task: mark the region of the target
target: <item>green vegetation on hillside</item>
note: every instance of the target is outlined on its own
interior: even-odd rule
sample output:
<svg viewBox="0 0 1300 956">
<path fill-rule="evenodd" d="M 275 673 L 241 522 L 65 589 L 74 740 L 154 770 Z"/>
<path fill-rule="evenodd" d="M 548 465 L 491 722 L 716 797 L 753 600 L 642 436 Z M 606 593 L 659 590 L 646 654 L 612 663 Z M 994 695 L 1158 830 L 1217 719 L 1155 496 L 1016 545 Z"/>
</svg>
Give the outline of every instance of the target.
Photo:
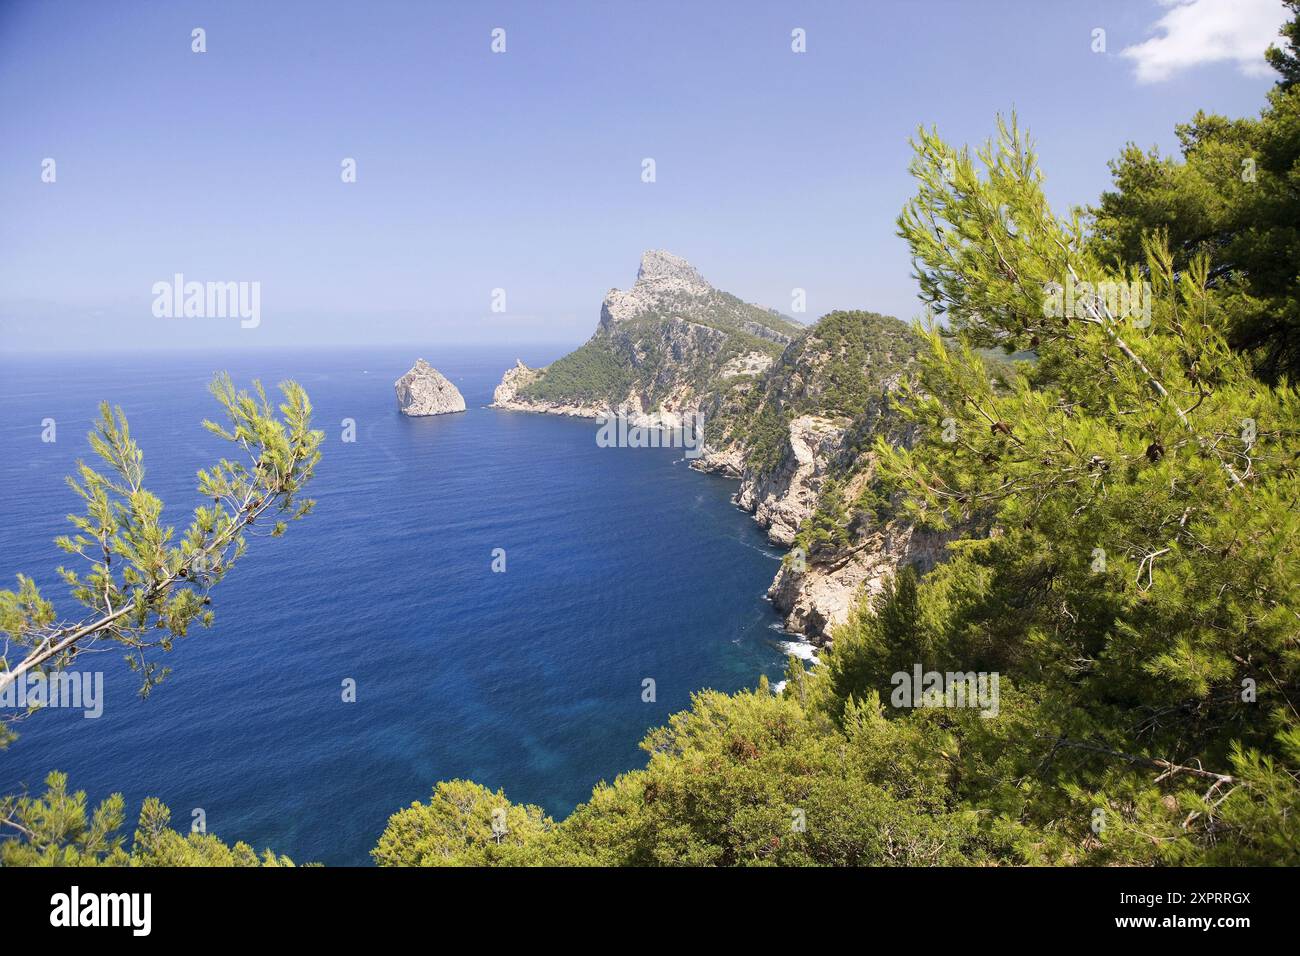
<svg viewBox="0 0 1300 956">
<path fill-rule="evenodd" d="M 727 361 L 749 352 L 778 356 L 789 339 L 799 333 L 800 327 L 774 312 L 747 303 L 718 289 L 703 295 L 680 295 L 657 300 L 654 309 L 600 328 L 587 343 L 543 369 L 516 392 L 520 400 L 581 405 L 617 405 L 635 392 L 651 407 L 686 386 L 698 397 L 736 384 L 719 376 Z"/>
<path fill-rule="evenodd" d="M 920 346 L 921 340 L 909 326 L 894 318 L 863 311 L 838 311 L 827 314 L 790 344 L 756 387 L 746 394 L 745 401 L 711 424 L 710 441 L 715 441 L 714 435 L 743 443 L 750 466 L 759 473 L 771 470 L 779 461 L 788 436 L 789 422 L 800 415 L 813 414 L 829 418 L 856 418 L 883 395 L 886 381 L 908 368 Z"/>
<path fill-rule="evenodd" d="M 517 392 L 519 399 L 577 404 L 618 404 L 634 391 L 640 393 L 651 407 L 683 384 L 699 395 L 727 385 L 718 376 L 728 361 L 747 352 L 779 354 L 782 344 L 741 331 L 725 329 L 706 321 L 689 320 L 699 331 L 648 315 L 599 332 L 582 346 L 543 369 Z M 698 348 L 674 349 L 673 335 L 701 335 L 708 340 Z"/>
<path fill-rule="evenodd" d="M 811 413 L 832 417 L 854 417 L 862 412 L 873 398 L 879 398 L 884 381 L 907 367 L 920 347 L 920 341 L 913 328 L 894 318 L 863 311 L 836 311 L 826 315 L 805 335 L 792 345 L 780 364 L 804 376 L 803 387 L 786 400 L 787 407 L 797 415 Z"/>
<path fill-rule="evenodd" d="M 536 378 L 518 390 L 517 397 L 524 400 L 571 403 L 577 405 L 615 402 L 632 388 L 634 379 L 626 357 L 618 352 L 607 338 L 598 336 L 541 370 Z"/>
</svg>

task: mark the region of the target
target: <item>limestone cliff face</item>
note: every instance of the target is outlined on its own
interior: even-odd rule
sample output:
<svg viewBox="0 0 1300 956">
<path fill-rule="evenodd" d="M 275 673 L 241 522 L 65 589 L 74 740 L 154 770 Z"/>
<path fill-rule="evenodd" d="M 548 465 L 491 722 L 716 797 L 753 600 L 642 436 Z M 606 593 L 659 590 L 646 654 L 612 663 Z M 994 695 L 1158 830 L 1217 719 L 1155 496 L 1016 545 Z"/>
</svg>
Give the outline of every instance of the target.
<svg viewBox="0 0 1300 956">
<path fill-rule="evenodd" d="M 845 434 L 844 423 L 813 415 L 802 415 L 790 421 L 780 459 L 771 471 L 745 470 L 742 474 L 742 483 L 735 499 L 737 504 L 754 515 L 756 521 L 767 530 L 770 541 L 784 547 L 793 547 L 796 534 L 815 507 L 822 482 L 833 458 L 839 450 Z"/>
<path fill-rule="evenodd" d="M 881 515 L 858 504 L 875 477 L 876 455 L 869 442 L 882 435 L 892 445 L 910 445 L 914 439 L 914 428 L 899 416 L 895 398 L 902 376 L 894 374 L 881 381 L 880 390 L 840 434 L 838 446 L 819 448 L 817 468 L 807 472 L 807 479 L 796 473 L 784 500 L 799 502 L 801 519 L 791 550 L 767 593 L 775 609 L 785 616 L 787 629 L 821 645 L 830 641 L 835 628 L 847 621 L 855 605 L 879 593 L 898 568 L 910 564 L 923 574 L 940 561 L 951 535 L 920 530 L 897 516 L 898 508 L 886 506 Z M 818 481 L 815 494 L 803 486 Z"/>
<path fill-rule="evenodd" d="M 892 522 L 879 529 L 866 531 L 846 550 L 815 563 L 806 561 L 802 571 L 791 561 L 784 562 L 767 593 L 775 608 L 785 616 L 787 630 L 804 635 L 815 644 L 827 644 L 835 628 L 847 621 L 854 606 L 878 593 L 899 567 L 910 564 L 922 572 L 929 570 L 942 558 L 945 545 L 951 537 L 918 530 L 904 522 Z"/>
<path fill-rule="evenodd" d="M 412 417 L 437 415 L 466 411 L 466 404 L 460 391 L 445 377 L 420 357 L 413 368 L 394 383 L 399 411 Z"/>
<path fill-rule="evenodd" d="M 697 468 L 737 475 L 742 480 L 734 501 L 754 516 L 774 544 L 792 549 L 767 595 L 785 617 L 787 629 L 817 643 L 827 642 L 858 600 L 877 591 L 901 563 L 929 566 L 943 546 L 896 520 L 879 525 L 856 504 L 874 477 L 874 439 L 881 434 L 892 444 L 910 444 L 913 435 L 893 405 L 900 386 L 911 373 L 919 342 L 902 322 L 868 313 L 831 313 L 795 341 L 741 401 L 717 406 Z M 812 527 L 815 514 L 823 519 Z"/>
</svg>

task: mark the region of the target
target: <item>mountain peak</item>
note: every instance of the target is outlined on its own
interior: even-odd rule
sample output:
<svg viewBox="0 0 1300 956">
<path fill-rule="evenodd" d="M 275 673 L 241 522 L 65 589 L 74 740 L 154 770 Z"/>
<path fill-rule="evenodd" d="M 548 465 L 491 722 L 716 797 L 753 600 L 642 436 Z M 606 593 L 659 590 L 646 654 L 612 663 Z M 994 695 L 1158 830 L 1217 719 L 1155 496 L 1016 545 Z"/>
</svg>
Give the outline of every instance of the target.
<svg viewBox="0 0 1300 956">
<path fill-rule="evenodd" d="M 685 259 L 663 250 L 647 250 L 642 256 L 637 277 L 637 284 L 668 285 L 674 286 L 681 290 L 696 293 L 708 291 L 711 287 L 696 269 Z"/>
<path fill-rule="evenodd" d="M 798 327 L 777 313 L 747 304 L 733 296 L 715 289 L 686 259 L 663 250 L 647 250 L 642 255 L 636 281 L 629 290 L 611 289 L 604 298 L 598 331 L 608 331 L 621 324 L 645 318 L 673 319 L 733 332 L 741 332 L 782 345 L 788 342 Z"/>
</svg>

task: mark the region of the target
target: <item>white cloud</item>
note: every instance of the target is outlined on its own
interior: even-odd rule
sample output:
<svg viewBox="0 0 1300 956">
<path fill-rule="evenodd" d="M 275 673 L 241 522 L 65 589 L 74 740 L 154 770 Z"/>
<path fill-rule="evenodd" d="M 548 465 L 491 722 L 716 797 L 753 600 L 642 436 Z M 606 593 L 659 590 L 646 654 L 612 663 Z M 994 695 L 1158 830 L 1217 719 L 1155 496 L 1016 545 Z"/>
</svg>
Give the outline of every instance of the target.
<svg viewBox="0 0 1300 956">
<path fill-rule="evenodd" d="M 1280 0 L 1158 0 L 1168 11 L 1152 26 L 1157 35 L 1141 43 L 1123 49 L 1120 55 L 1135 61 L 1137 82 L 1152 83 L 1167 80 L 1177 72 L 1205 64 L 1230 62 L 1245 76 L 1269 75 L 1270 69 L 1263 54 L 1270 44 L 1279 42 L 1278 31 L 1290 14 Z"/>
</svg>

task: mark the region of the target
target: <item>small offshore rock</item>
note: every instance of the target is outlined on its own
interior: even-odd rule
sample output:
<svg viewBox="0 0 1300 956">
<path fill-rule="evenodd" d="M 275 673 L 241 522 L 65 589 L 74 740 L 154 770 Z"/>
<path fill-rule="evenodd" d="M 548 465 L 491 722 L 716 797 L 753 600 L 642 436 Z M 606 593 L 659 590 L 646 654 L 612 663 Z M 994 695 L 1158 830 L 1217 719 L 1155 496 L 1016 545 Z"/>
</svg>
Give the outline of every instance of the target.
<svg viewBox="0 0 1300 956">
<path fill-rule="evenodd" d="M 414 417 L 430 416 L 466 411 L 466 403 L 458 389 L 436 369 L 420 357 L 413 368 L 395 382 L 395 388 L 399 411 L 403 414 Z"/>
</svg>

